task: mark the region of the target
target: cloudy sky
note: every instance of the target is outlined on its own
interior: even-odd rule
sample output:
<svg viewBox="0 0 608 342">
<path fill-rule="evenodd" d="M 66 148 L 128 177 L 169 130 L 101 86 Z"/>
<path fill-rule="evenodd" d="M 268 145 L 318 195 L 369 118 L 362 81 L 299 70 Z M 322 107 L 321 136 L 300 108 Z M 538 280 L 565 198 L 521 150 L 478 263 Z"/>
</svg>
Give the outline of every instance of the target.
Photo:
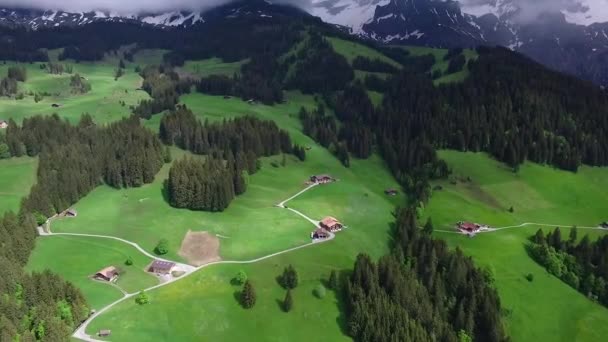
<svg viewBox="0 0 608 342">
<path fill-rule="evenodd" d="M 205 9 L 231 0 L 0 0 L 0 6 L 34 7 L 48 9 L 59 9 L 69 11 L 85 11 L 99 9 L 124 14 L 129 14 L 141 12 L 157 12 L 176 9 Z M 459 0 L 467 12 L 478 14 L 485 14 L 492 8 L 496 8 L 496 3 L 512 2 L 522 9 L 520 15 L 522 20 L 533 20 L 539 13 L 547 11 L 562 12 L 573 21 L 588 24 L 595 21 L 608 21 L 608 0 Z M 344 3 L 344 0 L 274 0 L 278 2 L 288 2 L 296 4 L 305 9 L 311 8 L 311 3 L 324 3 L 328 4 L 337 2 Z M 355 3 L 366 4 L 374 0 L 349 0 Z M 434 0 L 438 2 L 447 0 Z"/>
</svg>

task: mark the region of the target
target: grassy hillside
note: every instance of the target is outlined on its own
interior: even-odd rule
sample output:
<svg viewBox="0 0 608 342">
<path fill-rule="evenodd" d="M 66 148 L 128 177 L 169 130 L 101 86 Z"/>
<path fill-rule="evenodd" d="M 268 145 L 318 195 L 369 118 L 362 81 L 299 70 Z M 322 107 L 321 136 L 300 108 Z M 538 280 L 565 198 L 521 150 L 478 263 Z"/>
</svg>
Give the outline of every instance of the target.
<svg viewBox="0 0 608 342">
<path fill-rule="evenodd" d="M 395 61 L 374 49 L 366 46 L 362 44 L 355 42 L 333 37 L 328 37 L 326 38 L 332 45 L 334 50 L 338 53 L 342 55 L 352 64 L 353 60 L 358 56 L 366 57 L 372 59 L 379 59 L 400 69 L 401 65 Z"/>
<path fill-rule="evenodd" d="M 417 56 L 431 54 L 435 57 L 436 62 L 432 69 L 432 72 L 439 70 L 443 73 L 447 72 L 449 61 L 445 61 L 444 58 L 449 51 L 446 49 L 442 49 L 423 47 L 417 47 L 409 46 L 405 47 L 413 56 Z M 463 80 L 467 77 L 469 72 L 465 63 L 465 66 L 462 71 L 448 75 L 444 75 L 433 82 L 437 85 L 444 83 L 455 82 L 459 82 Z M 463 51 L 467 64 L 471 59 L 475 59 L 478 56 L 476 51 L 471 49 L 464 49 Z"/>
<path fill-rule="evenodd" d="M 529 163 L 522 166 L 519 174 L 514 174 L 508 167 L 489 158 L 484 154 L 464 153 L 443 150 L 440 154 L 454 170 L 456 185 L 449 181 L 436 182 L 444 189 L 435 192 L 424 214 L 433 218 L 435 229 L 452 231 L 455 222 L 465 220 L 488 224 L 495 227 L 513 226 L 528 222 L 565 225 L 594 226 L 608 218 L 605 204 L 608 197 L 604 190 L 608 187 L 608 169 L 584 167 L 576 174 Z M 608 309 L 592 302 L 578 292 L 548 273 L 528 256 L 524 248 L 527 240 L 540 227 L 529 226 L 502 230 L 494 233 L 479 234 L 472 239 L 458 234 L 435 232 L 436 236 L 445 240 L 453 247 L 459 246 L 466 254 L 473 256 L 478 265 L 488 267 L 493 271 L 502 303 L 507 311 L 505 320 L 514 341 L 598 341 L 608 334 Z M 579 228 L 579 237 L 587 233 L 595 238 L 607 232 L 598 230 L 584 230 Z M 535 276 L 533 282 L 529 282 L 523 277 L 530 272 Z M 507 212 L 512 205 L 514 213 Z"/>
<path fill-rule="evenodd" d="M 36 180 L 36 173 L 38 162 L 36 158 L 23 157 L 21 158 L 13 158 L 0 160 L 0 214 L 9 211 L 18 211 L 21 199 L 29 194 L 29 190 L 34 184 Z"/>
<path fill-rule="evenodd" d="M 93 309 L 99 309 L 123 296 L 118 288 L 130 293 L 158 284 L 157 278 L 144 272 L 145 267 L 151 262 L 150 258 L 143 255 L 134 248 L 118 241 L 97 238 L 66 236 L 52 236 L 37 239 L 37 244 L 26 267 L 28 271 L 41 271 L 48 269 L 60 275 L 80 288 Z M 109 284 L 92 280 L 90 277 L 100 270 L 109 266 L 114 266 L 122 270 L 115 287 Z M 124 263 L 130 256 L 133 260 L 133 265 L 128 266 Z"/>
<path fill-rule="evenodd" d="M 80 215 L 76 218 L 55 222 L 52 230 L 106 234 L 124 237 L 139 243 L 151 251 L 160 237 L 168 238 L 171 243 L 170 258 L 179 258 L 176 251 L 187 230 L 205 230 L 220 235 L 220 255 L 226 260 L 248 260 L 307 243 L 313 227 L 310 223 L 287 210 L 273 207 L 279 202 L 297 193 L 311 174 L 328 172 L 341 180 L 335 183 L 313 189 L 287 205 L 318 219 L 332 214 L 350 226 L 333 241 L 250 265 L 217 265 L 200 271 L 188 278 L 151 293 L 151 305 L 141 307 L 128 300 L 97 319 L 89 328 L 92 332 L 102 327 L 112 329 L 115 340 L 148 340 L 153 336 L 158 340 L 190 340 L 194 338 L 232 340 L 242 339 L 255 331 L 259 338 L 282 340 L 288 338 L 302 340 L 309 338 L 310 326 L 323 327 L 316 334 L 326 340 L 345 339 L 337 321 L 340 315 L 332 293 L 322 300 L 313 298 L 312 289 L 334 269 L 350 268 L 356 255 L 363 250 L 377 258 L 388 251 L 389 224 L 394 206 L 404 200 L 402 196 L 386 197 L 383 192 L 386 187 L 398 187 L 378 156 L 364 161 L 353 160 L 351 169 L 345 168 L 327 151 L 302 134 L 297 112 L 301 105 L 314 105 L 312 98 L 291 92 L 286 104 L 274 106 L 250 105 L 240 100 L 192 94 L 182 100 L 202 118 L 213 120 L 247 114 L 274 120 L 289 131 L 295 141 L 312 147 L 305 162 L 298 162 L 288 156 L 286 166 L 275 168 L 269 164 L 273 161 L 280 163 L 281 157 L 266 158 L 259 173 L 251 177 L 248 192 L 235 200 L 226 212 L 214 214 L 173 209 L 162 198 L 161 184 L 166 177 L 166 166 L 155 183 L 137 189 L 117 190 L 103 187 L 96 190 L 76 205 Z M 302 284 L 295 292 L 295 310 L 289 314 L 282 313 L 276 301 L 285 295 L 274 279 L 288 262 L 299 270 Z M 230 280 L 239 268 L 244 268 L 258 287 L 258 304 L 253 311 L 243 311 L 233 297 L 237 288 L 230 285 Z M 156 118 L 148 123 L 152 128 L 159 123 Z M 281 326 L 282 333 L 275 332 Z"/>
</svg>

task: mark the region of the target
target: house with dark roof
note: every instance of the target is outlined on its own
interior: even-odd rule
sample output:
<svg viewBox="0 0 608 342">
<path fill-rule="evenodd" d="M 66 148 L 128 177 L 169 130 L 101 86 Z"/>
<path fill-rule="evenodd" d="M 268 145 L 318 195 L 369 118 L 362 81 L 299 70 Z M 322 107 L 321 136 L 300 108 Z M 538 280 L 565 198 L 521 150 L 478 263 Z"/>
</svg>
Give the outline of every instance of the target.
<svg viewBox="0 0 608 342">
<path fill-rule="evenodd" d="M 314 183 L 323 184 L 329 183 L 334 181 L 335 180 L 332 176 L 325 174 L 321 174 L 319 175 L 314 175 L 310 177 L 310 182 Z"/>
<path fill-rule="evenodd" d="M 311 237 L 313 240 L 322 239 L 326 239 L 330 237 L 330 233 L 325 230 L 326 229 L 319 228 L 317 229 L 311 233 Z"/>
<path fill-rule="evenodd" d="M 384 191 L 386 195 L 392 196 L 396 196 L 398 194 L 398 190 L 390 188 L 391 189 L 387 189 Z"/>
<path fill-rule="evenodd" d="M 170 274 L 174 269 L 176 265 L 174 262 L 164 261 L 160 260 L 156 260 L 148 267 L 148 272 L 159 274 Z"/>
<path fill-rule="evenodd" d="M 342 223 L 337 220 L 336 218 L 329 216 L 320 221 L 320 226 L 326 230 L 330 232 L 334 232 L 341 231 L 343 227 L 344 227 Z"/>
<path fill-rule="evenodd" d="M 102 281 L 113 282 L 117 280 L 119 275 L 118 269 L 117 268 L 113 266 L 109 266 L 99 271 L 94 275 L 94 279 Z"/>
<path fill-rule="evenodd" d="M 65 216 L 72 217 L 76 217 L 78 214 L 76 210 L 72 208 L 65 210 Z"/>
</svg>

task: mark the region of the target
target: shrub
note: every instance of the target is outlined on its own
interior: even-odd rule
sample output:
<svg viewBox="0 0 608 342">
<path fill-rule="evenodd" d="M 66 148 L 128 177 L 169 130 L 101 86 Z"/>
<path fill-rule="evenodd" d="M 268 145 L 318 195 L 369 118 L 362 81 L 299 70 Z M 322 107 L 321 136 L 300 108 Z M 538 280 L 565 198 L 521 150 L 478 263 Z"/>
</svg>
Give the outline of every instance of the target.
<svg viewBox="0 0 608 342">
<path fill-rule="evenodd" d="M 125 263 L 125 265 L 129 266 L 133 265 L 133 261 L 132 257 L 129 256 L 126 260 Z"/>
<path fill-rule="evenodd" d="M 534 275 L 532 273 L 528 273 L 525 277 L 529 282 L 532 282 L 534 279 Z"/>
<path fill-rule="evenodd" d="M 320 284 L 316 286 L 313 291 L 314 294 L 317 298 L 322 299 L 325 297 L 326 293 L 326 288 L 321 284 Z"/>
<path fill-rule="evenodd" d="M 248 279 L 248 277 L 245 271 L 243 270 L 239 270 L 235 277 L 233 279 L 234 283 L 238 285 L 243 285 Z"/>
<path fill-rule="evenodd" d="M 163 255 L 168 253 L 168 243 L 169 243 L 167 239 L 161 239 L 158 243 L 155 249 L 155 253 L 159 255 Z"/>
<path fill-rule="evenodd" d="M 149 298 L 146 292 L 142 290 L 136 297 L 135 300 L 136 303 L 140 305 L 144 305 L 149 303 Z"/>
</svg>

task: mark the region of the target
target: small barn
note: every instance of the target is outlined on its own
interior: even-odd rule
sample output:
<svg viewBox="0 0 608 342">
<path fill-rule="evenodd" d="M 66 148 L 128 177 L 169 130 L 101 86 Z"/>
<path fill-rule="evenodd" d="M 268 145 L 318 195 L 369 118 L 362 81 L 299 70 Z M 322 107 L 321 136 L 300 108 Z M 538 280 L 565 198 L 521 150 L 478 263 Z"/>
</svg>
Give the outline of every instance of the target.
<svg viewBox="0 0 608 342">
<path fill-rule="evenodd" d="M 65 216 L 70 217 L 76 217 L 78 214 L 76 210 L 72 208 L 69 209 L 65 211 Z"/>
<path fill-rule="evenodd" d="M 58 108 L 62 106 L 61 104 L 53 103 L 51 106 L 54 108 Z"/>
<path fill-rule="evenodd" d="M 601 228 L 608 229 L 608 221 L 601 223 L 600 226 Z"/>
<path fill-rule="evenodd" d="M 103 281 L 112 282 L 116 281 L 118 279 L 119 273 L 116 267 L 112 266 L 109 266 L 97 272 L 94 277 L 95 279 Z"/>
<path fill-rule="evenodd" d="M 398 190 L 390 188 L 391 189 L 387 189 L 384 191 L 386 195 L 390 196 L 394 196 L 398 195 Z"/>
<path fill-rule="evenodd" d="M 329 234 L 326 230 L 319 228 L 317 229 L 311 233 L 311 238 L 316 240 L 317 239 L 326 239 L 330 237 L 330 232 Z"/>
<path fill-rule="evenodd" d="M 341 231 L 343 227 L 344 227 L 342 223 L 337 220 L 336 218 L 328 216 L 321 221 L 320 222 L 320 226 L 326 230 L 330 232 L 334 232 Z"/>
<path fill-rule="evenodd" d="M 111 335 L 111 330 L 107 329 L 102 329 L 104 330 L 101 330 L 96 334 L 100 337 L 107 337 Z"/>
<path fill-rule="evenodd" d="M 155 260 L 150 266 L 148 269 L 148 272 L 159 274 L 170 274 L 175 268 L 176 264 L 172 262 L 159 260 Z"/>
<path fill-rule="evenodd" d="M 458 222 L 457 225 L 457 229 L 458 229 L 463 232 L 470 233 L 474 233 L 480 230 L 481 226 L 479 224 L 468 222 Z"/>
<path fill-rule="evenodd" d="M 310 177 L 310 181 L 313 183 L 324 184 L 329 183 L 334 181 L 334 179 L 332 176 L 325 174 L 321 174 L 319 175 L 314 175 Z"/>
<path fill-rule="evenodd" d="M 8 126 L 8 122 L 3 120 L 0 120 L 0 129 L 6 129 Z"/>
</svg>

